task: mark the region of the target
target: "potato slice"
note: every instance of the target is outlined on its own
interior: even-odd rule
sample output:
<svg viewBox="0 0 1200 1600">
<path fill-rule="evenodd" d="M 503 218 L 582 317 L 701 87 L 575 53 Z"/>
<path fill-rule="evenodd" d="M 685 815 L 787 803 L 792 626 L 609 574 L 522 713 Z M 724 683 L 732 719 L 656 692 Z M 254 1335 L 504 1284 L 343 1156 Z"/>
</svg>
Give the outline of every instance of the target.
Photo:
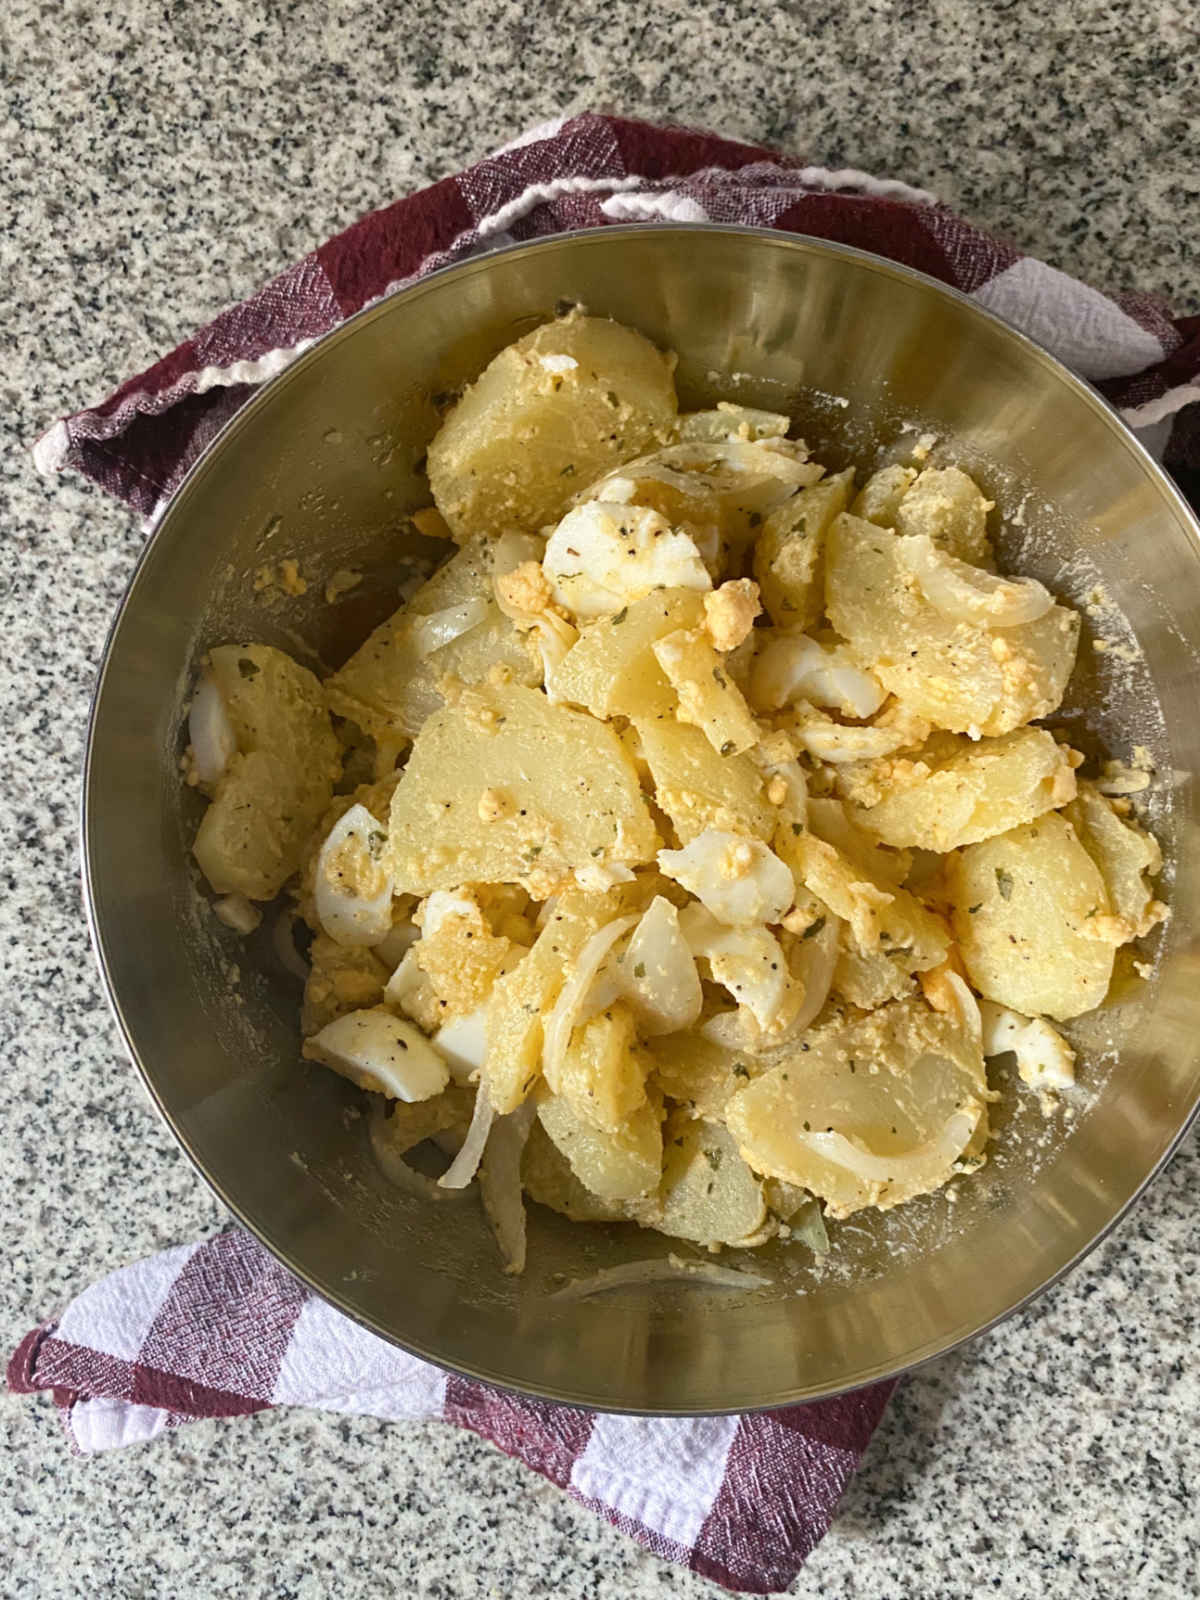
<svg viewBox="0 0 1200 1600">
<path fill-rule="evenodd" d="M 309 838 L 331 800 L 333 783 L 340 766 L 340 753 L 318 679 L 283 652 L 261 644 L 217 646 L 210 654 L 210 671 L 236 741 L 237 752 L 229 759 L 197 832 L 192 851 L 211 887 L 219 894 L 239 893 L 255 900 L 270 900 L 300 867 Z"/>
<path fill-rule="evenodd" d="M 760 587 L 764 607 L 777 627 L 802 630 L 818 622 L 824 608 L 823 576 L 825 535 L 834 517 L 845 510 L 854 481 L 852 468 L 802 490 L 767 516 L 754 545 L 754 574 Z"/>
<path fill-rule="evenodd" d="M 662 1165 L 661 1106 L 653 1096 L 647 1099 L 616 1132 L 605 1132 L 579 1117 L 566 1098 L 546 1093 L 538 1101 L 537 1115 L 546 1133 L 566 1158 L 577 1178 L 592 1193 L 607 1201 L 635 1200 L 651 1193 L 659 1183 Z"/>
<path fill-rule="evenodd" d="M 851 809 L 852 820 L 888 845 L 945 852 L 992 837 L 1066 804 L 1075 794 L 1076 785 L 1069 749 L 1057 743 L 1049 731 L 1025 727 L 995 738 L 973 741 L 961 736 L 939 735 L 909 760 L 891 762 L 889 790 L 878 804 L 866 809 Z"/>
<path fill-rule="evenodd" d="M 605 1200 L 588 1190 L 575 1174 L 566 1158 L 549 1137 L 540 1123 L 535 1120 L 523 1153 L 521 1171 L 522 1183 L 528 1198 L 557 1212 L 574 1222 L 614 1222 L 636 1220 L 653 1227 L 658 1214 L 657 1194 L 631 1201 Z"/>
<path fill-rule="evenodd" d="M 577 1116 L 606 1132 L 616 1133 L 627 1119 L 645 1101 L 648 1060 L 636 1046 L 635 1025 L 632 1009 L 619 999 L 573 1031 L 561 1064 L 553 1073 L 547 1068 L 547 1084 L 553 1092 L 565 1098 Z"/>
<path fill-rule="evenodd" d="M 654 782 L 656 803 L 668 815 L 684 846 L 710 826 L 769 840 L 778 816 L 766 799 L 764 776 L 748 755 L 720 755 L 701 731 L 664 715 L 653 718 L 636 717 L 635 724 L 641 743 L 642 754 Z"/>
<path fill-rule="evenodd" d="M 766 1206 L 762 1184 L 742 1159 L 734 1139 L 720 1123 L 703 1121 L 677 1109 L 668 1118 L 663 1129 L 663 1170 L 659 1196 L 662 1213 L 655 1223 L 659 1231 L 703 1245 L 736 1244 L 758 1233 L 766 1221 Z"/>
<path fill-rule="evenodd" d="M 723 1119 L 728 1100 L 755 1070 L 751 1061 L 695 1033 L 675 1033 L 650 1040 L 645 1047 L 652 1062 L 652 1080 L 667 1097 L 692 1111 L 699 1117 L 710 1121 Z"/>
<path fill-rule="evenodd" d="M 541 326 L 500 352 L 454 406 L 428 449 L 428 473 L 435 503 L 457 538 L 512 527 L 536 530 L 560 518 L 577 491 L 610 468 L 666 439 L 678 413 L 672 375 L 675 362 L 633 329 L 599 318 L 573 316 Z"/>
<path fill-rule="evenodd" d="M 1121 942 L 1104 878 L 1069 822 L 1054 812 L 986 841 L 970 845 L 950 860 L 948 874 L 954 928 L 970 980 L 985 997 L 1022 1014 L 1068 1020 L 1102 1003 L 1111 978 L 1115 943 Z"/>
<path fill-rule="evenodd" d="M 927 535 L 937 545 L 960 560 L 980 564 L 988 562 L 991 552 L 986 531 L 986 518 L 991 506 L 971 477 L 957 467 L 924 469 L 901 497 L 896 508 L 895 529 L 901 535 Z"/>
<path fill-rule="evenodd" d="M 882 881 L 863 862 L 855 861 L 814 834 L 783 827 L 776 836 L 775 850 L 791 867 L 799 885 L 811 893 L 849 924 L 857 947 L 864 954 L 882 953 L 903 964 L 906 971 L 927 971 L 944 961 L 950 947 L 950 935 L 942 921 L 906 890 L 892 882 Z"/>
<path fill-rule="evenodd" d="M 926 600 L 898 557 L 899 536 L 844 514 L 832 523 L 827 542 L 826 598 L 829 618 L 857 655 L 898 699 L 936 726 L 958 732 L 999 735 L 1054 710 L 1061 701 L 1074 662 L 1080 623 L 1076 613 L 1057 604 L 1035 621 L 993 633 L 985 627 L 951 623 Z"/>
<path fill-rule="evenodd" d="M 632 762 L 613 730 L 588 715 L 551 703 L 537 690 L 510 684 L 480 686 L 430 718 L 419 735 L 392 802 L 389 838 L 397 892 L 425 893 L 466 883 L 520 883 L 541 900 L 577 866 L 645 863 L 651 860 L 659 842 Z"/>
<path fill-rule="evenodd" d="M 541 679 L 541 668 L 519 633 L 492 598 L 493 577 L 523 552 L 518 548 L 505 554 L 500 542 L 475 539 L 465 546 L 402 607 L 376 629 L 325 686 L 330 708 L 380 739 L 414 739 L 426 720 L 445 703 L 437 685 L 448 676 L 470 685 L 482 682 L 493 665 L 505 665 L 517 683 L 534 684 Z M 479 619 L 453 639 L 432 649 L 429 617 L 440 618 L 468 606 Z M 541 542 L 530 541 L 530 555 L 539 551 Z"/>
<path fill-rule="evenodd" d="M 545 1017 L 559 996 L 570 969 L 588 940 L 618 913 L 621 899 L 617 893 L 591 895 L 570 887 L 561 894 L 531 950 L 494 984 L 488 1012 L 487 1049 L 481 1079 L 498 1114 L 512 1112 L 526 1097 L 540 1076 Z"/>
<path fill-rule="evenodd" d="M 1157 876 L 1162 867 L 1162 854 L 1155 837 L 1119 814 L 1111 801 L 1089 782 L 1078 786 L 1078 798 L 1064 813 L 1075 827 L 1081 842 L 1101 871 L 1115 914 L 1126 922 L 1129 939 L 1146 935 L 1166 915 L 1166 908 L 1154 898 L 1153 888 L 1147 879 Z"/>
<path fill-rule="evenodd" d="M 901 501 L 917 477 L 917 469 L 899 464 L 893 464 L 882 468 L 870 476 L 856 496 L 850 509 L 854 516 L 879 526 L 895 529 Z"/>
<path fill-rule="evenodd" d="M 680 721 L 699 727 L 718 754 L 724 756 L 744 752 L 756 744 L 759 736 L 757 726 L 741 691 L 727 674 L 722 658 L 699 630 L 680 629 L 655 641 L 652 646 L 653 654 L 679 698 L 678 717 Z"/>
<path fill-rule="evenodd" d="M 986 1117 L 987 1087 L 980 1042 L 957 1018 L 933 1012 L 920 1000 L 894 1002 L 869 1015 L 808 1037 L 809 1050 L 794 1054 L 737 1092 L 727 1109 L 727 1123 L 743 1158 L 756 1172 L 802 1186 L 825 1200 L 831 1217 L 844 1217 L 869 1205 L 884 1210 L 939 1187 L 960 1167 Z"/>
<path fill-rule="evenodd" d="M 674 711 L 678 697 L 650 648 L 661 638 L 680 629 L 697 629 L 703 618 L 703 597 L 694 590 L 668 589 L 644 596 L 624 609 L 585 628 L 554 674 L 555 700 L 577 704 L 601 719 L 621 716 L 646 718 Z"/>
</svg>

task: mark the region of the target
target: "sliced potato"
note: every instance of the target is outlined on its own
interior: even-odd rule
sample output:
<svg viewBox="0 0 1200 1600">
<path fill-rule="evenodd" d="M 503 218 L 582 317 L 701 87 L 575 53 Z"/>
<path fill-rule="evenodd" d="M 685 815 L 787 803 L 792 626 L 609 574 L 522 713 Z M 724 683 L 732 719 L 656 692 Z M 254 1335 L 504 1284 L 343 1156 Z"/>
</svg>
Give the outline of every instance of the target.
<svg viewBox="0 0 1200 1600">
<path fill-rule="evenodd" d="M 650 1194 L 659 1184 L 662 1165 L 661 1105 L 651 1096 L 615 1131 L 607 1132 L 580 1118 L 566 1098 L 543 1092 L 538 1102 L 537 1114 L 543 1128 L 567 1160 L 579 1181 L 593 1194 L 609 1201 L 634 1200 Z"/>
<path fill-rule="evenodd" d="M 500 352 L 455 405 L 428 449 L 428 472 L 434 500 L 457 539 L 510 527 L 536 531 L 561 516 L 578 490 L 610 468 L 665 440 L 677 414 L 673 377 L 674 362 L 636 331 L 604 319 L 575 315 L 539 327 Z"/>
<path fill-rule="evenodd" d="M 722 657 L 715 651 L 704 633 L 698 630 L 680 629 L 655 641 L 650 648 L 678 697 L 678 717 L 680 721 L 699 727 L 718 755 L 727 756 L 749 750 L 758 740 L 758 730 L 742 692 L 725 671 Z"/>
<path fill-rule="evenodd" d="M 957 467 L 923 469 L 899 500 L 896 510 L 895 529 L 902 535 L 927 535 L 935 544 L 961 560 L 977 564 L 986 563 L 991 553 L 986 531 L 986 518 L 991 506 L 973 479 Z"/>
<path fill-rule="evenodd" d="M 858 949 L 865 954 L 880 952 L 903 964 L 906 971 L 926 971 L 944 962 L 950 946 L 950 935 L 943 922 L 910 893 L 892 882 L 882 882 L 863 864 L 852 860 L 835 847 L 808 832 L 793 833 L 789 827 L 776 834 L 776 851 L 791 867 L 800 887 L 807 889 L 849 925 Z"/>
<path fill-rule="evenodd" d="M 987 1087 L 980 1041 L 954 1017 L 937 1013 L 918 1000 L 894 1002 L 868 1015 L 810 1036 L 808 1052 L 797 1052 L 740 1090 L 728 1106 L 727 1123 L 745 1161 L 757 1172 L 802 1186 L 825 1200 L 829 1215 L 841 1218 L 870 1205 L 884 1210 L 941 1186 L 964 1158 L 986 1117 Z"/>
<path fill-rule="evenodd" d="M 894 464 L 879 469 L 868 478 L 854 500 L 850 510 L 854 516 L 874 524 L 892 529 L 896 528 L 900 502 L 917 477 L 917 469 L 898 464 Z"/>
<path fill-rule="evenodd" d="M 429 716 L 445 703 L 437 685 L 448 676 L 470 685 L 482 682 L 494 665 L 505 666 L 517 683 L 534 684 L 541 679 L 541 667 L 510 620 L 501 611 L 492 597 L 493 576 L 521 551 L 511 551 L 506 560 L 500 542 L 476 538 L 468 543 L 393 615 L 380 625 L 325 686 L 330 708 L 380 739 L 413 739 Z M 453 628 L 456 611 L 461 621 L 476 619 L 457 636 L 438 645 L 428 619 L 448 617 Z"/>
<path fill-rule="evenodd" d="M 777 627 L 788 629 L 805 629 L 819 620 L 824 607 L 823 571 L 825 534 L 834 517 L 845 510 L 853 484 L 852 468 L 801 491 L 767 516 L 756 539 L 754 550 L 754 574 L 760 586 L 764 607 Z"/>
<path fill-rule="evenodd" d="M 1166 909 L 1155 899 L 1152 885 L 1147 880 L 1162 871 L 1162 852 L 1153 836 L 1117 812 L 1112 802 L 1090 783 L 1081 783 L 1076 801 L 1064 813 L 1075 827 L 1082 844 L 1100 869 L 1111 901 L 1113 913 L 1127 924 L 1127 938 L 1142 937 L 1163 919 Z"/>
<path fill-rule="evenodd" d="M 1114 930 L 1110 898 L 1102 875 L 1069 822 L 1054 812 L 1035 821 L 964 849 L 950 861 L 948 876 L 955 932 L 971 983 L 986 997 L 1025 1015 L 1070 1019 L 1101 1004 L 1107 992 L 1121 930 Z"/>
<path fill-rule="evenodd" d="M 757 1070 L 750 1060 L 693 1032 L 682 1032 L 653 1038 L 645 1047 L 653 1064 L 653 1080 L 667 1097 L 707 1120 L 722 1120 L 730 1097 Z"/>
<path fill-rule="evenodd" d="M 632 762 L 614 731 L 587 715 L 550 702 L 540 692 L 519 685 L 488 685 L 464 692 L 457 702 L 432 716 L 419 735 L 392 801 L 389 839 L 397 891 L 420 893 L 461 884 L 518 882 L 541 900 L 577 866 L 648 863 L 659 842 Z"/>
<path fill-rule="evenodd" d="M 876 805 L 851 812 L 854 821 L 886 844 L 945 852 L 994 836 L 1066 804 L 1075 794 L 1076 784 L 1069 749 L 1057 743 L 1048 730 L 1025 727 L 1000 736 L 973 741 L 961 736 L 939 734 L 910 759 L 890 763 L 888 791 Z"/>
<path fill-rule="evenodd" d="M 694 590 L 668 589 L 646 595 L 615 615 L 602 618 L 585 629 L 554 673 L 555 699 L 581 706 L 600 719 L 622 716 L 644 718 L 672 712 L 678 698 L 652 651 L 653 644 L 671 632 L 698 627 L 703 617 L 703 596 Z"/>
<path fill-rule="evenodd" d="M 633 1013 L 625 1003 L 619 1000 L 574 1029 L 561 1063 L 552 1073 L 548 1066 L 546 1081 L 553 1092 L 564 1097 L 578 1117 L 605 1131 L 615 1133 L 646 1098 L 645 1080 L 649 1061 L 637 1047 Z"/>
<path fill-rule="evenodd" d="M 210 671 L 238 745 L 216 785 L 193 844 L 194 857 L 217 894 L 240 893 L 254 900 L 270 900 L 300 867 L 308 840 L 331 800 L 333 782 L 340 768 L 340 748 L 332 727 L 320 683 L 313 674 L 271 646 L 248 644 L 215 647 L 210 654 Z"/>
<path fill-rule="evenodd" d="M 592 895 L 570 887 L 561 894 L 531 950 L 494 984 L 488 1010 L 487 1049 L 481 1077 L 492 1103 L 500 1115 L 514 1110 L 526 1097 L 540 1076 L 545 1018 L 562 990 L 570 969 L 588 940 L 617 914 L 621 901 L 616 893 Z"/>
<path fill-rule="evenodd" d="M 574 1222 L 611 1222 L 636 1220 L 652 1227 L 658 1214 L 658 1199 L 654 1192 L 644 1198 L 631 1201 L 605 1200 L 588 1190 L 575 1174 L 566 1158 L 546 1133 L 540 1122 L 535 1120 L 522 1156 L 521 1176 L 524 1189 L 530 1199 L 555 1211 Z"/>
<path fill-rule="evenodd" d="M 734 439 L 753 441 L 768 438 L 785 438 L 789 430 L 790 418 L 782 414 L 722 401 L 713 409 L 680 415 L 677 428 L 678 439 L 689 442 Z"/>
<path fill-rule="evenodd" d="M 681 1110 L 670 1114 L 663 1128 L 663 1169 L 659 1198 L 662 1212 L 654 1224 L 661 1232 L 701 1244 L 738 1244 L 759 1233 L 767 1219 L 762 1183 L 744 1162 L 730 1133 L 719 1123 L 700 1120 Z"/>
<path fill-rule="evenodd" d="M 844 514 L 830 526 L 827 545 L 826 595 L 829 618 L 857 655 L 898 699 L 936 726 L 958 732 L 999 735 L 1054 710 L 1061 701 L 1074 661 L 1080 625 L 1077 613 L 1057 605 L 1033 622 L 993 632 L 986 627 L 948 621 L 922 594 L 898 557 L 899 536 Z"/>
<path fill-rule="evenodd" d="M 897 961 L 882 950 L 865 953 L 858 949 L 851 937 L 847 937 L 839 951 L 832 984 L 833 991 L 851 1004 L 865 1011 L 872 1011 L 892 1000 L 903 998 L 914 993 L 914 980 L 902 961 Z"/>
<path fill-rule="evenodd" d="M 642 754 L 654 782 L 656 803 L 668 815 L 684 846 L 711 826 L 765 840 L 771 836 L 778 816 L 766 798 L 764 776 L 748 755 L 720 755 L 699 729 L 662 716 L 651 719 L 637 718 L 635 724 L 641 743 Z"/>
</svg>

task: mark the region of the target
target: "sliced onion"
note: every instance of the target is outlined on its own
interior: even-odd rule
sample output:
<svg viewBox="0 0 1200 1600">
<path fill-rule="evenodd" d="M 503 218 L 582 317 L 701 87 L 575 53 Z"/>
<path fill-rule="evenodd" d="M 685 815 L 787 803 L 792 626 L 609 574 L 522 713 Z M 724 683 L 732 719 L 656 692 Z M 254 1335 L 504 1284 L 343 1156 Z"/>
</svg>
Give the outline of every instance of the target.
<svg viewBox="0 0 1200 1600">
<path fill-rule="evenodd" d="M 577 1024 L 587 995 L 609 952 L 620 937 L 637 923 L 636 915 L 613 920 L 597 931 L 584 945 L 546 1021 L 544 1029 L 542 1061 L 543 1075 L 552 1080 L 556 1080 L 574 1028 Z"/>
<path fill-rule="evenodd" d="M 804 1245 L 816 1255 L 828 1254 L 830 1246 L 827 1230 L 819 1202 L 814 1198 L 807 1202 L 799 1214 L 788 1223 L 791 1239 Z"/>
<path fill-rule="evenodd" d="M 236 737 L 214 676 L 206 670 L 198 682 L 189 712 L 188 733 L 192 751 L 192 769 L 198 782 L 209 787 L 218 782 L 237 749 Z"/>
<path fill-rule="evenodd" d="M 1041 584 L 1030 577 L 1011 580 L 999 577 L 952 556 L 936 546 L 928 535 L 911 535 L 897 540 L 897 555 L 902 566 L 914 577 L 926 598 L 947 620 L 1004 629 L 1033 622 L 1048 612 L 1054 604 L 1053 595 Z"/>
<path fill-rule="evenodd" d="M 790 1027 L 789 1037 L 808 1029 L 828 999 L 838 959 L 841 921 L 828 912 L 824 927 L 800 944 L 792 964 L 793 972 L 804 984 L 804 998 L 800 1009 Z"/>
<path fill-rule="evenodd" d="M 480 1190 L 484 1208 L 504 1261 L 506 1273 L 518 1275 L 524 1271 L 526 1256 L 526 1218 L 521 1179 L 522 1155 L 530 1133 L 536 1110 L 535 1102 L 528 1100 L 512 1112 L 497 1118 L 493 1123 L 479 1171 Z"/>
<path fill-rule="evenodd" d="M 887 692 L 874 676 L 856 664 L 843 645 L 827 646 L 803 634 L 776 633 L 757 651 L 751 675 L 750 686 L 751 701 L 760 709 L 774 711 L 800 698 L 817 705 L 834 708 L 846 715 L 865 720 L 880 709 Z"/>
<path fill-rule="evenodd" d="M 447 1170 L 438 1181 L 440 1188 L 461 1189 L 473 1180 L 479 1167 L 495 1116 L 495 1110 L 482 1082 L 477 1089 L 473 1117 L 461 1149 Z"/>
<path fill-rule="evenodd" d="M 978 1124 L 981 1111 L 977 1105 L 973 1112 L 959 1111 L 952 1114 L 938 1136 L 902 1155 L 880 1157 L 867 1150 L 860 1141 L 837 1132 L 799 1132 L 795 1134 L 797 1142 L 808 1147 L 814 1154 L 851 1173 L 865 1183 L 885 1183 L 899 1178 L 913 1184 L 923 1183 L 928 1171 L 948 1168 L 965 1150 Z"/>
<path fill-rule="evenodd" d="M 281 963 L 288 972 L 302 981 L 307 981 L 311 970 L 300 954 L 294 941 L 294 927 L 298 914 L 291 909 L 282 911 L 276 919 L 272 931 L 272 945 Z"/>
<path fill-rule="evenodd" d="M 387 831 L 364 805 L 355 804 L 334 824 L 321 848 L 315 869 L 314 902 L 317 916 L 325 932 L 339 944 L 354 948 L 374 945 L 390 931 L 393 890 L 392 872 L 384 865 Z"/>
<path fill-rule="evenodd" d="M 532 618 L 532 629 L 541 658 L 543 673 L 543 683 L 547 696 L 552 703 L 561 703 L 562 697 L 556 690 L 555 675 L 578 638 L 578 631 L 556 613 L 545 611 Z"/>
<path fill-rule="evenodd" d="M 526 561 L 540 562 L 544 554 L 546 540 L 535 534 L 511 530 L 498 535 L 490 544 L 493 577 L 504 576 Z"/>
<path fill-rule="evenodd" d="M 636 926 L 623 959 L 613 973 L 635 1011 L 643 1037 L 669 1033 L 691 1026 L 699 1018 L 702 1002 L 701 984 L 692 953 L 680 929 L 679 916 L 673 903 L 657 895 Z"/>
<path fill-rule="evenodd" d="M 744 1270 L 722 1267 L 710 1262 L 690 1261 L 675 1255 L 664 1258 L 654 1258 L 625 1263 L 600 1270 L 587 1278 L 575 1280 L 548 1295 L 549 1300 L 563 1302 L 579 1300 L 614 1289 L 657 1282 L 680 1282 L 733 1289 L 747 1290 L 770 1286 L 773 1280 Z"/>
<path fill-rule="evenodd" d="M 400 1190 L 421 1199 L 433 1201 L 460 1200 L 472 1193 L 468 1187 L 449 1189 L 440 1187 L 438 1182 L 413 1168 L 386 1140 L 386 1109 L 383 1101 L 377 1099 L 372 1102 L 368 1116 L 368 1133 L 372 1155 L 385 1178 Z"/>
<path fill-rule="evenodd" d="M 964 1031 L 978 1049 L 982 1052 L 983 1025 L 979 1004 L 974 994 L 964 980 L 956 973 L 947 970 L 943 975 L 946 982 L 954 994 L 960 1021 Z"/>
<path fill-rule="evenodd" d="M 477 596 L 461 603 L 423 616 L 410 616 L 408 620 L 413 643 L 418 655 L 424 658 L 480 624 L 486 618 L 488 607 L 487 599 Z"/>
</svg>

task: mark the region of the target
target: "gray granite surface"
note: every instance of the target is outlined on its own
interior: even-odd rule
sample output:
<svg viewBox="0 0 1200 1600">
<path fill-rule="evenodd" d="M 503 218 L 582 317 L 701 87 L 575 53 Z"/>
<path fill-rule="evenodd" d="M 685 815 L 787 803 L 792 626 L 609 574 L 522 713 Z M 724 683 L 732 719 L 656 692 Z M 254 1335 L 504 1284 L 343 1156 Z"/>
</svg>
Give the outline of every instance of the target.
<svg viewBox="0 0 1200 1600">
<path fill-rule="evenodd" d="M 38 483 L 22 447 L 45 421 L 111 385 L 363 210 L 443 173 L 534 120 L 588 105 L 692 120 L 929 186 L 983 223 L 1102 285 L 1167 291 L 1183 309 L 1200 309 L 1196 14 L 1187 0 L 1150 0 L 1135 13 L 1115 0 L 845 0 L 771 6 L 712 0 L 625 3 L 264 4 L 235 0 L 102 6 L 10 0 L 0 18 L 4 164 L 0 171 L 0 428 L 2 782 L 0 786 L 0 1341 L 6 1346 L 100 1272 L 216 1226 L 221 1213 L 136 1091 L 93 974 L 77 883 L 75 811 L 87 698 L 106 629 L 140 542 L 129 518 L 78 482 Z M 991 1337 L 909 1379 L 879 1431 L 833 1530 L 796 1585 L 798 1595 L 894 1599 L 1181 1597 L 1197 1593 L 1197 1151 L 1193 1140 L 1133 1217 L 1067 1282 Z M 488 1446 L 448 1430 L 285 1414 L 190 1429 L 150 1446 L 86 1461 L 70 1458 L 48 1401 L 0 1403 L 0 1595 L 150 1597 L 639 1597 L 715 1595 L 713 1586 L 657 1562 Z"/>
</svg>

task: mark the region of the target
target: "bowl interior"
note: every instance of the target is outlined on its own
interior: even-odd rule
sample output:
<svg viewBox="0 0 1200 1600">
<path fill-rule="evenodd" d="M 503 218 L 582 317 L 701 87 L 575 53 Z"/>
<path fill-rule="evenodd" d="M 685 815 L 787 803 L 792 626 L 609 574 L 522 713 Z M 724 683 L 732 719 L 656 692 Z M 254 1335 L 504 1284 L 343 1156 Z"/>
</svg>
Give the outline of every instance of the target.
<svg viewBox="0 0 1200 1600">
<path fill-rule="evenodd" d="M 1035 348 L 961 298 L 887 263 L 814 241 L 746 230 L 611 229 L 530 244 L 469 262 L 395 295 L 320 342 L 244 409 L 189 478 L 151 540 L 113 632 L 95 710 L 86 789 L 85 842 L 93 926 L 123 1027 L 151 1092 L 194 1161 L 237 1215 L 329 1300 L 419 1355 L 506 1386 L 592 1406 L 672 1412 L 774 1406 L 862 1384 L 931 1356 L 1001 1317 L 1064 1269 L 1118 1215 L 1174 1144 L 1197 1101 L 1200 998 L 1194 943 L 1198 719 L 1191 704 L 1200 580 L 1198 532 L 1185 507 L 1103 403 Z M 391 1190 L 370 1163 L 357 1091 L 298 1057 L 298 985 L 274 956 L 269 924 L 243 943 L 209 913 L 188 854 L 199 803 L 178 781 L 182 708 L 198 655 L 228 638 L 263 639 L 331 668 L 394 606 L 397 584 L 444 549 L 413 534 L 405 516 L 427 499 L 419 469 L 439 415 L 434 402 L 566 299 L 629 323 L 680 355 L 679 386 L 687 405 L 731 397 L 794 413 L 819 460 L 869 466 L 932 433 L 933 459 L 965 465 L 999 504 L 1003 554 L 1087 608 L 1079 671 L 1063 716 L 1078 743 L 1150 751 L 1156 775 L 1146 800 L 1166 853 L 1173 916 L 1155 947 L 1149 984 L 1120 972 L 1104 1012 L 1078 1027 L 1082 1087 L 1068 1116 L 1045 1120 L 1034 1098 L 1003 1079 L 994 1156 L 982 1173 L 886 1216 L 865 1214 L 836 1227 L 836 1253 L 818 1270 L 800 1247 L 772 1244 L 752 1260 L 774 1283 L 751 1294 L 654 1285 L 577 1303 L 547 1303 L 556 1283 L 635 1256 L 667 1254 L 669 1241 L 628 1228 L 577 1226 L 532 1206 L 529 1270 L 517 1281 L 502 1274 L 481 1213 L 472 1201 L 431 1206 Z M 255 569 L 294 556 L 310 586 L 303 597 L 253 589 Z M 348 566 L 364 581 L 333 606 L 324 601 L 325 581 Z"/>
</svg>

